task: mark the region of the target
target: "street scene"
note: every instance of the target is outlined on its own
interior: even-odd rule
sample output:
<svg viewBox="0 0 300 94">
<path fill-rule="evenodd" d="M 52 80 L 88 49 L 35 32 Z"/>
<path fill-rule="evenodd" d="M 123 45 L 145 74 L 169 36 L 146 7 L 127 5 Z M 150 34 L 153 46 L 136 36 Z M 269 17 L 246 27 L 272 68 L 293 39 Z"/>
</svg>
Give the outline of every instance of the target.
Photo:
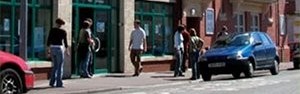
<svg viewBox="0 0 300 94">
<path fill-rule="evenodd" d="M 180 94 L 184 93 L 191 94 L 300 94 L 300 48 L 300 0 L 0 0 L 0 94 Z"/>
</svg>

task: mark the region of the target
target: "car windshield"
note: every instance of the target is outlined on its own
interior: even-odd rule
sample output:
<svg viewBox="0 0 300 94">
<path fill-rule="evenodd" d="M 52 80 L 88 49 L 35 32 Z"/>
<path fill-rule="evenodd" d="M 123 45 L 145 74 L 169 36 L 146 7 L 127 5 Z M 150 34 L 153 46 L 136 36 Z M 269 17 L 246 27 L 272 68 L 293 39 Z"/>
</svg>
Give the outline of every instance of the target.
<svg viewBox="0 0 300 94">
<path fill-rule="evenodd" d="M 218 40 L 214 43 L 213 48 L 218 48 L 230 46 L 241 46 L 246 45 L 250 43 L 249 38 L 250 40 L 249 34 L 240 34 L 236 35 L 228 36 L 227 38 L 221 39 Z"/>
</svg>

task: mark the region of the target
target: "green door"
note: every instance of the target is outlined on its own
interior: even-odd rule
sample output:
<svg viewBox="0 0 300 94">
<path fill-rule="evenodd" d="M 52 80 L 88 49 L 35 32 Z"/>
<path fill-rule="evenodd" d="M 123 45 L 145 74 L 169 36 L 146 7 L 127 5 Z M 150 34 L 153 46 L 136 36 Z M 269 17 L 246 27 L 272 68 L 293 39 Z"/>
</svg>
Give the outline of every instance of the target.
<svg viewBox="0 0 300 94">
<path fill-rule="evenodd" d="M 97 6 L 85 4 L 85 5 L 78 4 L 74 4 L 75 8 L 73 8 L 74 17 L 73 20 L 73 27 L 74 25 L 73 32 L 73 43 L 76 44 L 77 42 L 78 37 L 81 25 L 83 21 L 87 18 L 92 18 L 93 22 L 93 26 L 91 27 L 93 35 L 94 36 L 100 39 L 101 45 L 100 50 L 97 52 L 93 53 L 93 69 L 92 69 L 95 74 L 112 72 L 111 71 L 116 67 L 117 63 L 117 35 L 117 17 L 116 13 L 117 13 L 115 9 L 109 6 L 105 5 L 97 5 Z M 77 54 L 75 50 L 73 50 L 75 54 L 73 57 L 72 70 L 73 74 L 79 74 L 80 72 L 80 63 L 76 58 Z"/>
</svg>

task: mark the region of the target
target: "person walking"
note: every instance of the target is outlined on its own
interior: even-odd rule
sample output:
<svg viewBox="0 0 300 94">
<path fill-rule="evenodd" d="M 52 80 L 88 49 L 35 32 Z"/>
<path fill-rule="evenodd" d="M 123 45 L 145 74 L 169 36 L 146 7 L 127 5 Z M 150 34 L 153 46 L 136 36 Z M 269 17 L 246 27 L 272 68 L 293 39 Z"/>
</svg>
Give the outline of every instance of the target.
<svg viewBox="0 0 300 94">
<path fill-rule="evenodd" d="M 140 27 L 140 23 L 141 24 L 139 20 L 136 20 L 134 23 L 134 29 L 131 33 L 129 46 L 128 48 L 130 51 L 130 57 L 131 61 L 134 66 L 135 70 L 135 74 L 134 72 L 133 76 L 139 76 L 143 69 L 141 62 L 141 55 L 142 53 L 147 51 L 147 47 L 146 34 L 144 30 Z"/>
<path fill-rule="evenodd" d="M 86 20 L 83 23 L 82 29 L 80 30 L 79 41 L 77 49 L 78 53 L 78 57 L 79 59 L 81 72 L 80 77 L 85 78 L 91 78 L 92 76 L 89 71 L 89 66 L 91 61 L 92 51 L 91 46 L 95 45 L 94 44 L 94 42 L 92 38 L 91 33 L 92 33 L 90 28 L 92 23 L 90 21 Z"/>
<path fill-rule="evenodd" d="M 61 28 L 65 23 L 62 19 L 58 18 L 55 22 L 56 23 L 56 27 L 52 28 L 50 31 L 47 42 L 48 49 L 48 53 L 51 55 L 52 65 L 51 75 L 49 85 L 52 87 L 63 87 L 62 77 L 63 75 L 64 56 L 64 52 L 63 43 L 66 50 L 67 55 L 69 55 L 67 39 L 67 34 L 65 30 Z"/>
<path fill-rule="evenodd" d="M 189 60 L 191 65 L 192 71 L 192 77 L 189 79 L 194 80 L 196 80 L 200 78 L 199 76 L 200 76 L 198 72 L 200 71 L 197 70 L 198 68 L 197 69 L 198 65 L 198 61 L 200 54 L 201 48 L 202 50 L 203 42 L 204 42 L 201 38 L 197 36 L 196 31 L 194 28 L 192 28 L 189 30 L 191 35 L 189 48 L 189 56 L 190 56 Z"/>
<path fill-rule="evenodd" d="M 175 55 L 176 59 L 174 73 L 174 77 L 183 76 L 184 76 L 182 72 L 182 67 L 183 57 L 184 47 L 183 43 L 184 39 L 182 35 L 183 29 L 184 31 L 184 26 L 180 25 L 174 35 L 174 41 Z"/>
</svg>

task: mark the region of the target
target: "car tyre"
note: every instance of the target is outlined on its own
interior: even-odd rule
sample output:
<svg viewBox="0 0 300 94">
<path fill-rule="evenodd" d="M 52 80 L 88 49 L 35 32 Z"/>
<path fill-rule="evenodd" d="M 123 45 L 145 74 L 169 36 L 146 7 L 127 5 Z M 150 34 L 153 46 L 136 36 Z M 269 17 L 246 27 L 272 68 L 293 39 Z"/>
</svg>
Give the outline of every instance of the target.
<svg viewBox="0 0 300 94">
<path fill-rule="evenodd" d="M 244 73 L 247 78 L 251 78 L 254 72 L 253 64 L 252 63 L 248 61 L 247 64 L 246 71 L 245 69 Z"/>
<path fill-rule="evenodd" d="M 203 81 L 210 81 L 211 79 L 212 74 L 210 73 L 203 73 L 201 74 Z"/>
<path fill-rule="evenodd" d="M 272 68 L 271 67 L 270 71 L 272 75 L 277 75 L 279 72 L 279 65 L 276 59 L 275 61 L 274 59 L 273 64 L 274 64 Z"/>
<path fill-rule="evenodd" d="M 23 86 L 22 81 L 19 74 L 14 70 L 9 68 L 7 69 L 5 69 L 0 72 L 0 80 L 1 78 L 0 83 L 0 94 L 19 94 L 23 93 Z"/>
<path fill-rule="evenodd" d="M 300 69 L 300 57 L 296 57 L 293 59 L 293 63 L 294 69 Z"/>
<path fill-rule="evenodd" d="M 241 72 L 233 72 L 232 74 L 235 79 L 240 78 L 240 76 Z"/>
</svg>

